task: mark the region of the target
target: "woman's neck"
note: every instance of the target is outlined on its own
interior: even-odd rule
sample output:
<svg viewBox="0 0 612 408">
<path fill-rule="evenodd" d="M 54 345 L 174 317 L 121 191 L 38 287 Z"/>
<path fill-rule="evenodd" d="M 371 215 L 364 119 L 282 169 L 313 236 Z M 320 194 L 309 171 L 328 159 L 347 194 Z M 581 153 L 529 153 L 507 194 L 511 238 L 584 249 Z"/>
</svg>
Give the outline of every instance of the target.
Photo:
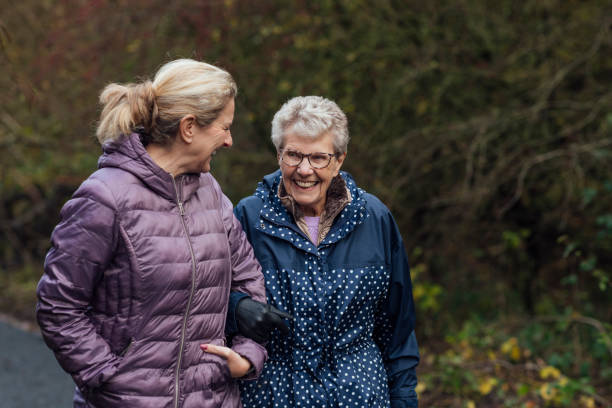
<svg viewBox="0 0 612 408">
<path fill-rule="evenodd" d="M 320 204 L 316 207 L 312 207 L 300 206 L 298 203 L 298 206 L 304 216 L 313 217 L 320 217 L 324 211 L 325 203 L 321 203 L 323 204 Z"/>
<path fill-rule="evenodd" d="M 186 172 L 182 158 L 183 156 L 175 145 L 176 144 L 167 145 L 163 145 L 151 143 L 145 148 L 153 161 L 160 167 L 170 174 L 175 177 Z"/>
</svg>

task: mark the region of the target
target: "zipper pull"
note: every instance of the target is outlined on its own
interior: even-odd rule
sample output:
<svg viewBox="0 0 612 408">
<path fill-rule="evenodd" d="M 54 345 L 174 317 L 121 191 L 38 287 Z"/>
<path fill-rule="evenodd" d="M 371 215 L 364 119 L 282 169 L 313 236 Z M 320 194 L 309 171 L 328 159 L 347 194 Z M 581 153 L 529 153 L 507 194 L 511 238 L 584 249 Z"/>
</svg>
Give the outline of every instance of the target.
<svg viewBox="0 0 612 408">
<path fill-rule="evenodd" d="M 179 214 L 182 216 L 186 215 L 185 214 L 182 202 L 181 201 L 177 201 L 179 209 Z"/>
</svg>

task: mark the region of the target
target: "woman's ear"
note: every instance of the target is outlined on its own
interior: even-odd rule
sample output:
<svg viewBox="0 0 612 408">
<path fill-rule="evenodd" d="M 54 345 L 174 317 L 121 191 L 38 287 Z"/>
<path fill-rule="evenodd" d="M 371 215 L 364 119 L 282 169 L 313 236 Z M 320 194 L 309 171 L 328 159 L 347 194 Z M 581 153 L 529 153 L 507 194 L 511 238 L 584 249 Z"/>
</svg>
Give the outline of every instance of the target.
<svg viewBox="0 0 612 408">
<path fill-rule="evenodd" d="M 196 125 L 196 119 L 194 115 L 190 114 L 185 116 L 180 120 L 179 127 L 179 136 L 181 140 L 190 145 L 193 141 L 194 132 L 194 128 Z"/>
<path fill-rule="evenodd" d="M 339 175 L 338 174 L 343 163 L 346 157 L 347 153 L 346 152 L 337 155 L 336 158 L 337 163 L 335 171 L 335 175 Z"/>
</svg>

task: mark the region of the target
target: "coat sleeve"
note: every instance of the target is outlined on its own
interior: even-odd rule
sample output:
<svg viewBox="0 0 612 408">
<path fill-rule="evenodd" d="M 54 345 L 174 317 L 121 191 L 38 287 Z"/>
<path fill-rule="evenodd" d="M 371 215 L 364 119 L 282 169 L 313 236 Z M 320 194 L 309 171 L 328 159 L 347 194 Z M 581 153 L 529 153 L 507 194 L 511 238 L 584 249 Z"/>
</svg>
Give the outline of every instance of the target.
<svg viewBox="0 0 612 408">
<path fill-rule="evenodd" d="M 417 382 L 415 369 L 419 362 L 419 352 L 414 330 L 415 324 L 415 314 L 410 275 L 407 257 L 399 230 L 390 213 L 388 213 L 389 241 L 388 251 L 389 265 L 391 269 L 388 296 L 382 301 L 375 326 L 375 338 L 383 353 L 383 357 L 388 376 L 391 402 L 391 408 L 413 408 L 418 406 L 418 401 L 415 389 Z"/>
<path fill-rule="evenodd" d="M 120 358 L 112 353 L 107 342 L 98 335 L 88 315 L 88 311 L 95 287 L 100 280 L 105 267 L 113 257 L 118 237 L 116 213 L 112 197 L 107 187 L 101 181 L 91 178 L 85 181 L 61 210 L 61 220 L 54 230 L 51 237 L 51 247 L 44 262 L 44 273 L 38 284 L 36 314 L 43 338 L 55 355 L 62 368 L 70 374 L 80 389 L 84 390 L 88 387 L 95 388 L 115 374 Z"/>
<path fill-rule="evenodd" d="M 225 334 L 228 336 L 234 336 L 238 331 L 237 323 L 235 315 L 236 307 L 240 300 L 241 300 L 248 296 L 247 294 L 240 292 L 236 292 L 232 291 L 230 294 L 226 323 Z M 234 214 L 240 223 L 244 231 L 247 235 L 247 239 L 250 243 L 248 232 L 249 230 L 246 226 L 246 208 L 244 200 L 234 207 Z"/>
<path fill-rule="evenodd" d="M 231 253 L 232 278 L 231 291 L 243 293 L 260 302 L 266 302 L 264 280 L 260 265 L 254 255 L 253 250 L 239 222 L 232 211 L 233 207 L 230 201 L 226 196 L 222 194 L 222 205 L 224 222 L 226 226 Z M 267 358 L 267 352 L 265 348 L 253 340 L 239 335 L 235 335 L 232 342 L 232 349 L 249 360 L 255 369 L 253 373 L 244 378 L 248 380 L 258 377 L 262 370 L 264 362 Z"/>
<path fill-rule="evenodd" d="M 226 322 L 225 331 L 226 336 L 233 336 L 238 333 L 238 328 L 235 313 L 237 305 L 239 301 L 249 296 L 244 293 L 231 291 L 229 299 L 228 310 L 226 318 Z"/>
</svg>

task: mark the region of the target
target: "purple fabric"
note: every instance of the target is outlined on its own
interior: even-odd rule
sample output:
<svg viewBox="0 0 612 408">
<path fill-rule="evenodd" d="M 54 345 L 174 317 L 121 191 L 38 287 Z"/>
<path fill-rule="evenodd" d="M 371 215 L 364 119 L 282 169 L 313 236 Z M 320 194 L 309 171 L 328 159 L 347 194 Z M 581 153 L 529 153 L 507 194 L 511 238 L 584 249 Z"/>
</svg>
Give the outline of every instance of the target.
<svg viewBox="0 0 612 408">
<path fill-rule="evenodd" d="M 317 240 L 318 240 L 319 223 L 320 217 L 318 216 L 314 217 L 308 216 L 303 216 L 304 220 L 308 228 L 309 234 L 312 242 L 316 244 L 318 244 Z"/>
<path fill-rule="evenodd" d="M 225 344 L 224 328 L 230 290 L 246 293 L 256 300 L 265 302 L 265 289 L 260 267 L 232 210 L 232 205 L 210 173 L 176 177 L 176 187 L 171 176 L 153 162 L 136 134 L 105 146 L 98 169 L 84 182 L 61 210 L 61 220 L 51 236 L 52 245 L 45 260 L 45 272 L 38 285 L 37 317 L 45 340 L 64 369 L 71 374 L 79 390 L 75 396 L 75 406 L 102 407 L 241 407 L 238 388 L 222 358 L 200 351 L 200 343 Z M 267 356 L 265 348 L 249 339 L 237 335 L 231 348 L 252 362 L 258 377 Z M 181 200 L 184 213 L 181 217 L 177 196 Z"/>
</svg>

